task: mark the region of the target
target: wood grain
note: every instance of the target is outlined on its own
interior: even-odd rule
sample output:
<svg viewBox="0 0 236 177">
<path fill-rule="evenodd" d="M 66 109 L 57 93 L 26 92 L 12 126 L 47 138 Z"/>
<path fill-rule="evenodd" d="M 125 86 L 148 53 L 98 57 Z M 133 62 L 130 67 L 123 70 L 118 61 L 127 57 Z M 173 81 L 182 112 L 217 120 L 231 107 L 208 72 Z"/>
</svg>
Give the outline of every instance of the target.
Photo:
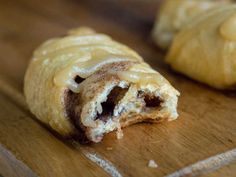
<svg viewBox="0 0 236 177">
<path fill-rule="evenodd" d="M 106 176 L 118 174 L 125 176 L 164 176 L 204 159 L 232 149 L 236 147 L 236 92 L 221 92 L 200 84 L 171 71 L 163 61 L 164 53 L 152 44 L 149 36 L 152 24 L 150 20 L 154 18 L 154 13 L 146 13 L 144 18 L 141 12 L 155 8 L 152 5 L 160 3 L 153 0 L 141 7 L 142 1 L 136 2 L 137 8 L 134 1 L 124 2 L 120 5 L 105 2 L 83 1 L 70 0 L 66 1 L 60 0 L 43 0 L 39 1 L 19 0 L 0 0 L 0 62 L 0 149 L 0 174 L 4 176 L 30 176 L 34 175 L 43 176 Z M 144 59 L 168 79 L 181 93 L 178 110 L 180 114 L 179 120 L 173 122 L 160 124 L 138 124 L 124 129 L 124 138 L 117 141 L 115 133 L 108 134 L 102 143 L 85 146 L 72 146 L 56 137 L 37 121 L 28 111 L 22 94 L 23 76 L 32 52 L 40 43 L 49 38 L 64 34 L 68 29 L 84 25 L 90 26 L 101 32 L 107 33 L 115 39 L 128 45 L 142 55 Z M 236 176 L 234 163 L 205 175 L 212 176 Z M 154 169 L 148 168 L 147 164 L 150 159 L 155 160 L 159 167 Z M 104 170 L 104 166 L 98 163 L 100 158 L 103 162 L 108 165 L 108 169 L 115 169 L 115 173 Z M 92 155 L 96 154 L 99 159 L 91 161 L 88 154 Z M 133 9 L 130 16 L 128 9 Z M 100 6 L 104 8 L 95 8 Z"/>
<path fill-rule="evenodd" d="M 5 147 L 0 146 L 0 170 L 1 172 L 0 177 L 1 175 L 1 174 L 5 176 L 18 177 L 25 176 L 36 177 L 37 175 L 29 168 L 23 163 L 15 158 L 15 156 L 10 153 L 12 152 L 7 151 Z"/>
</svg>

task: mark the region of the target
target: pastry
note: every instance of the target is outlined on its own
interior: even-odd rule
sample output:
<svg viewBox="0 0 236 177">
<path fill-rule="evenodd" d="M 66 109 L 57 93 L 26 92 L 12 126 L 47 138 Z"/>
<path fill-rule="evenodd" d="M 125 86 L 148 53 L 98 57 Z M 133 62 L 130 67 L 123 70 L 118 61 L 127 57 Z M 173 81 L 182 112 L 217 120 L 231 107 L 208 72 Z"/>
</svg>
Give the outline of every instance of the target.
<svg viewBox="0 0 236 177">
<path fill-rule="evenodd" d="M 35 52 L 26 72 L 24 86 L 24 90 L 27 102 L 32 113 L 41 121 L 63 136 L 66 137 L 75 137 L 81 142 L 98 142 L 102 140 L 103 135 L 114 130 L 121 130 L 121 128 L 135 123 L 144 121 L 151 122 L 159 122 L 163 120 L 172 120 L 176 119 L 178 115 L 176 109 L 179 92 L 172 87 L 167 80 L 149 66 L 138 54 L 128 47 L 113 40 L 107 35 L 97 33 L 89 28 L 85 27 L 71 30 L 67 36 L 51 39 L 42 44 Z"/>
<path fill-rule="evenodd" d="M 184 25 L 188 23 L 196 16 L 201 16 L 201 13 L 210 9 L 214 7 L 222 6 L 222 4 L 230 3 L 230 1 L 228 0 L 165 0 L 162 5 L 158 14 L 156 20 L 152 33 L 153 38 L 155 43 L 160 47 L 164 49 L 168 48 L 172 41 L 175 36 Z"/>
<path fill-rule="evenodd" d="M 227 5 L 221 7 L 215 8 L 204 13 L 200 17 L 196 18 L 188 24 L 178 33 L 173 42 L 166 58 L 167 63 L 171 65 L 173 69 L 201 82 L 205 83 L 213 87 L 220 89 L 235 89 L 236 79 L 236 5 Z"/>
</svg>

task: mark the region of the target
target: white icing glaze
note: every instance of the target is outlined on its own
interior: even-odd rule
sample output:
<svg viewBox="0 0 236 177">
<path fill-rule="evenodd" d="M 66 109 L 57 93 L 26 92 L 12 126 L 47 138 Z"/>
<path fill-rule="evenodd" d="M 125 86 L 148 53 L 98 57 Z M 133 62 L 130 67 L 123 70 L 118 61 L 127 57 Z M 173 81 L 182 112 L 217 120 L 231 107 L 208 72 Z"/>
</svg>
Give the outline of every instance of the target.
<svg viewBox="0 0 236 177">
<path fill-rule="evenodd" d="M 163 77 L 158 73 L 152 69 L 151 69 L 149 65 L 143 62 L 142 58 L 135 52 L 127 47 L 119 43 L 114 41 L 109 37 L 105 35 L 101 34 L 95 34 L 92 30 L 84 29 L 74 30 L 69 32 L 69 36 L 63 38 L 59 38 L 51 40 L 43 44 L 35 53 L 35 63 L 40 62 L 47 58 L 47 63 L 53 62 L 57 60 L 61 60 L 64 65 L 56 71 L 53 80 L 55 86 L 62 87 L 67 87 L 75 93 L 79 93 L 82 87 L 82 83 L 76 83 L 74 79 L 78 76 L 85 79 L 90 76 L 101 68 L 107 64 L 125 61 L 138 61 L 138 64 L 133 65 L 128 71 L 124 71 L 116 73 L 110 73 L 113 74 L 118 74 L 118 77 L 123 80 L 139 84 L 139 85 L 154 84 L 158 85 L 158 83 L 163 82 Z"/>
<path fill-rule="evenodd" d="M 121 71 L 117 73 L 120 79 L 125 80 L 130 82 L 140 84 L 138 85 L 154 84 L 158 85 L 158 83 L 163 82 L 161 83 L 166 82 L 164 78 L 156 71 L 151 68 L 148 64 L 144 63 L 139 63 L 134 65 L 127 71 Z"/>
<path fill-rule="evenodd" d="M 55 85 L 61 87 L 67 87 L 75 92 L 79 92 L 81 88 L 74 80 L 77 75 L 83 78 L 87 78 L 108 63 L 112 63 L 124 61 L 142 61 L 142 59 L 137 53 L 125 46 L 117 42 L 113 41 L 110 37 L 103 34 L 96 34 L 93 30 L 86 28 L 78 28 L 80 29 L 75 29 L 69 32 L 69 36 L 61 38 L 56 38 L 48 41 L 43 44 L 34 54 L 34 63 L 41 62 L 47 58 L 47 63 L 51 62 L 56 63 L 55 61 L 59 59 L 61 63 L 65 63 L 55 73 L 53 80 Z"/>
<path fill-rule="evenodd" d="M 136 60 L 130 57 L 118 56 L 119 55 L 113 56 L 114 55 L 109 55 L 107 56 L 101 57 L 97 57 L 93 59 L 91 59 L 81 62 L 73 63 L 66 67 L 61 71 L 55 75 L 54 80 L 55 85 L 60 86 L 67 85 L 73 91 L 77 93 L 80 91 L 80 87 L 75 83 L 74 79 L 76 75 L 77 75 L 83 78 L 87 78 L 88 77 L 95 72 L 105 65 L 105 64 L 118 62 L 125 61 Z"/>
<path fill-rule="evenodd" d="M 130 82 L 135 83 L 142 85 L 152 84 L 156 84 L 160 83 L 160 79 L 162 79 L 156 74 L 158 73 L 147 73 L 132 71 L 120 71 L 122 72 L 118 72 L 118 75 L 120 79 L 125 80 Z"/>
</svg>

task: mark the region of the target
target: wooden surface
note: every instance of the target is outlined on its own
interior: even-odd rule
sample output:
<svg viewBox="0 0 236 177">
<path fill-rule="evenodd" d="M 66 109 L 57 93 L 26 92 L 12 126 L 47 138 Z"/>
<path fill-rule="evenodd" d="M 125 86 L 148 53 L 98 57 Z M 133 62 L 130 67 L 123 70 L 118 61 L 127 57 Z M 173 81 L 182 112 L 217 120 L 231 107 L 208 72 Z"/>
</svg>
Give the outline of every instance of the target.
<svg viewBox="0 0 236 177">
<path fill-rule="evenodd" d="M 163 61 L 164 52 L 160 52 L 152 43 L 150 39 L 150 32 L 156 8 L 159 2 L 154 0 L 144 1 L 123 1 L 117 5 L 118 1 L 110 2 L 105 1 L 47 0 L 34 1 L 26 0 L 0 0 L 0 122 L 0 175 L 5 177 L 26 176 L 60 177 L 69 176 L 131 176 L 135 177 L 162 176 L 172 174 L 185 167 L 210 157 L 236 148 L 236 93 L 218 91 L 193 81 L 171 71 Z M 157 124 L 138 124 L 124 129 L 124 138 L 120 140 L 116 139 L 115 133 L 108 134 L 101 143 L 84 146 L 75 145 L 65 142 L 56 137 L 37 121 L 27 108 L 22 93 L 23 78 L 26 67 L 33 50 L 42 42 L 48 38 L 64 34 L 68 29 L 84 25 L 91 26 L 100 32 L 107 33 L 115 39 L 128 45 L 137 51 L 150 64 L 168 79 L 181 93 L 178 109 L 180 116 L 178 120 L 169 123 Z M 236 176 L 236 170 L 235 154 L 220 158 L 219 168 L 203 175 L 207 177 Z M 147 163 L 152 159 L 156 161 L 158 168 L 148 168 Z M 200 169 L 197 176 L 207 171 L 205 168 Z M 231 161 L 226 165 L 225 161 L 231 157 Z M 207 163 L 206 168 L 211 168 Z"/>
</svg>

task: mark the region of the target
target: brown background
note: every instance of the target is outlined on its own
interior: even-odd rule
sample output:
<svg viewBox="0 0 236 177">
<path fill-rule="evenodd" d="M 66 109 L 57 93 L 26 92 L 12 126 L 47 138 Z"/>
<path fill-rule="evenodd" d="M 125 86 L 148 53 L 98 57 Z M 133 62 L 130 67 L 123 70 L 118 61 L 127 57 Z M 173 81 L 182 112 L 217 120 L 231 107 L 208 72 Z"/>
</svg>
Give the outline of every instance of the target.
<svg viewBox="0 0 236 177">
<path fill-rule="evenodd" d="M 0 0 L 0 174 L 4 176 L 58 176 L 110 176 L 103 169 L 84 156 L 86 152 L 95 153 L 111 162 L 123 176 L 162 176 L 167 175 L 195 162 L 226 151 L 236 147 L 236 96 L 235 92 L 218 91 L 193 81 L 171 71 L 163 61 L 165 53 L 154 46 L 150 39 L 150 33 L 152 25 L 159 2 L 155 0 L 120 0 L 83 1 L 69 0 L 42 0 L 38 1 L 22 0 Z M 178 110 L 180 114 L 179 120 L 173 122 L 153 125 L 147 124 L 138 124 L 124 129 L 124 139 L 117 140 L 114 132 L 107 135 L 102 143 L 79 147 L 75 148 L 56 137 L 40 124 L 28 110 L 23 98 L 22 91 L 24 73 L 33 50 L 41 43 L 49 38 L 65 34 L 68 29 L 79 26 L 89 26 L 101 32 L 109 34 L 115 39 L 126 44 L 137 51 L 150 64 L 168 79 L 181 93 Z M 205 176 L 236 176 L 236 163 L 233 162 L 226 166 Z M 148 168 L 147 164 L 150 159 L 154 159 L 159 167 L 155 169 Z M 107 147 L 112 147 L 112 150 L 107 150 Z"/>
</svg>

